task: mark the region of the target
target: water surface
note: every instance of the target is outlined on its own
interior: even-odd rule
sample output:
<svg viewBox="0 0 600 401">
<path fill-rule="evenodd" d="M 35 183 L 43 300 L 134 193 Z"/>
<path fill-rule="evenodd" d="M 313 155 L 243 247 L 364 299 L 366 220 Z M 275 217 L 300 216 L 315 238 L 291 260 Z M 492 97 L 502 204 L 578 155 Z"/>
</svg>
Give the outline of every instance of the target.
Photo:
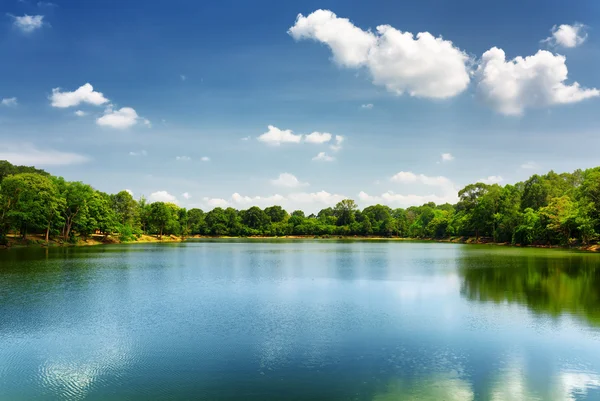
<svg viewBox="0 0 600 401">
<path fill-rule="evenodd" d="M 0 400 L 235 400 L 551 400 L 600 400 L 600 254 L 451 244 L 401 242 L 269 241 L 265 242 L 213 241 L 205 242 L 57 249 L 16 249 L 0 252 Z"/>
</svg>

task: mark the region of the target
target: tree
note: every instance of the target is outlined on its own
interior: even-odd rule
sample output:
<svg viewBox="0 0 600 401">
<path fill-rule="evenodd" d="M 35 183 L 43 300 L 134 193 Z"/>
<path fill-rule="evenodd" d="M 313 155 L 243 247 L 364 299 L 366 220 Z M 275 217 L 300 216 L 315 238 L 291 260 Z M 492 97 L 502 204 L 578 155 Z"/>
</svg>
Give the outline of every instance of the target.
<svg viewBox="0 0 600 401">
<path fill-rule="evenodd" d="M 337 219 L 336 225 L 342 226 L 351 224 L 355 219 L 354 213 L 358 208 L 355 202 L 349 199 L 345 199 L 337 203 L 334 209 L 334 215 Z"/>
<path fill-rule="evenodd" d="M 73 225 L 87 219 L 88 203 L 94 193 L 94 191 L 92 187 L 81 182 L 68 182 L 60 181 L 62 195 L 65 200 L 65 206 L 63 210 L 63 215 L 65 222 L 63 232 L 65 240 L 69 239 L 72 232 Z"/>
<path fill-rule="evenodd" d="M 249 209 L 242 212 L 242 223 L 248 227 L 255 230 L 260 230 L 267 226 L 270 222 L 269 216 L 262 210 L 259 207 L 255 206 Z"/>
<path fill-rule="evenodd" d="M 205 234 L 205 213 L 201 209 L 193 208 L 188 211 L 188 223 L 190 228 L 190 232 L 192 235 L 201 234 Z"/>
<path fill-rule="evenodd" d="M 166 203 L 162 202 L 155 202 L 150 204 L 149 213 L 149 222 L 154 226 L 158 233 L 159 240 L 162 240 L 162 236 L 165 229 L 168 226 L 172 219 L 172 209 Z"/>
<path fill-rule="evenodd" d="M 48 176 L 35 173 L 22 173 L 3 178 L 1 190 L 3 202 L 2 219 L 6 231 L 6 222 L 10 227 L 11 223 L 19 228 L 23 239 L 26 239 L 28 228 L 37 229 L 46 229 L 46 242 L 49 242 L 49 234 L 52 222 L 57 219 L 64 202 L 59 195 L 56 185 Z"/>
<path fill-rule="evenodd" d="M 137 216 L 138 208 L 137 203 L 129 192 L 125 191 L 121 191 L 115 195 L 111 195 L 112 207 L 120 224 L 133 226 L 135 220 Z"/>
<path fill-rule="evenodd" d="M 264 209 L 264 211 L 269 218 L 272 223 L 277 223 L 285 221 L 289 216 L 285 210 L 280 206 L 272 206 Z"/>
</svg>

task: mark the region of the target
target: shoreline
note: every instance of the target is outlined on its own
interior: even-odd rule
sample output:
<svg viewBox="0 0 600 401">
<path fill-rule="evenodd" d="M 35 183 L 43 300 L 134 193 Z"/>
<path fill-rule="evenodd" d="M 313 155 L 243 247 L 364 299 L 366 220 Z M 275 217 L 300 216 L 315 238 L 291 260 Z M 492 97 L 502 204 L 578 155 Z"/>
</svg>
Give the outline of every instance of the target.
<svg viewBox="0 0 600 401">
<path fill-rule="evenodd" d="M 55 247 L 78 247 L 108 245 L 122 245 L 156 243 L 176 243 L 191 240 L 234 240 L 238 239 L 262 241 L 293 240 L 332 241 L 338 240 L 355 241 L 404 241 L 450 243 L 477 245 L 488 245 L 521 248 L 559 249 L 589 252 L 600 252 L 600 244 L 573 246 L 545 245 L 518 245 L 495 242 L 488 238 L 481 238 L 477 243 L 474 237 L 456 237 L 443 239 L 365 236 L 321 236 L 309 235 L 303 236 L 299 235 L 281 236 L 251 236 L 247 237 L 235 236 L 208 236 L 198 235 L 186 237 L 170 236 L 164 235 L 162 239 L 149 235 L 142 235 L 139 239 L 132 241 L 121 241 L 117 238 L 111 236 L 93 235 L 89 238 L 75 243 L 66 243 L 61 240 L 53 239 L 47 244 L 42 236 L 32 235 L 25 242 L 19 238 L 9 237 L 8 245 L 0 246 L 1 249 L 36 247 L 48 248 Z"/>
</svg>

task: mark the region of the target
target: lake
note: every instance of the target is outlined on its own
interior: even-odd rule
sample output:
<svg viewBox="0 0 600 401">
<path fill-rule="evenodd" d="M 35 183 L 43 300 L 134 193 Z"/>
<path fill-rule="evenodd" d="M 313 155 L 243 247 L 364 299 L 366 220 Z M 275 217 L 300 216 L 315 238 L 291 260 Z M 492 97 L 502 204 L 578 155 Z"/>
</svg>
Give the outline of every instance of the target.
<svg viewBox="0 0 600 401">
<path fill-rule="evenodd" d="M 0 400 L 416 400 L 600 400 L 600 254 L 554 250 L 395 241 L 229 241 L 120 245 L 81 248 L 19 249 L 0 251 Z"/>
</svg>

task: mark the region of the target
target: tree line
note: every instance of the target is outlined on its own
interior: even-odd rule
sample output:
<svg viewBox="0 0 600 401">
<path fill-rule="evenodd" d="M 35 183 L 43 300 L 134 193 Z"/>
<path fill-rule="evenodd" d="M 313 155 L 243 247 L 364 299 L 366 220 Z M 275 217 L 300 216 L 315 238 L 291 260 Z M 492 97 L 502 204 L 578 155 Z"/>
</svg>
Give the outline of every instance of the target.
<svg viewBox="0 0 600 401">
<path fill-rule="evenodd" d="M 384 205 L 375 205 L 359 210 L 355 202 L 349 198 L 309 216 L 299 210 L 289 213 L 279 206 L 272 206 L 264 209 L 254 206 L 246 210 L 217 207 L 207 212 L 197 208 L 187 210 L 172 203 L 158 202 L 149 203 L 144 197 L 136 200 L 126 191 L 109 195 L 81 182 L 70 182 L 33 167 L 15 166 L 6 161 L 0 161 L 0 242 L 6 242 L 7 235 L 13 233 L 26 239 L 28 234 L 42 234 L 47 242 L 50 238 L 71 242 L 94 235 L 116 236 L 123 241 L 132 241 L 144 234 L 155 235 L 160 239 L 164 235 L 190 236 L 194 235 L 217 236 L 369 236 L 443 239 L 456 236 L 485 237 L 494 241 L 524 245 L 539 244 L 587 244 L 598 239 L 600 232 L 600 167 L 559 174 L 552 171 L 544 175 L 533 175 L 526 181 L 504 186 L 479 183 L 471 184 L 459 191 L 459 201 L 456 205 L 430 203 L 420 206 L 394 209 Z"/>
</svg>

